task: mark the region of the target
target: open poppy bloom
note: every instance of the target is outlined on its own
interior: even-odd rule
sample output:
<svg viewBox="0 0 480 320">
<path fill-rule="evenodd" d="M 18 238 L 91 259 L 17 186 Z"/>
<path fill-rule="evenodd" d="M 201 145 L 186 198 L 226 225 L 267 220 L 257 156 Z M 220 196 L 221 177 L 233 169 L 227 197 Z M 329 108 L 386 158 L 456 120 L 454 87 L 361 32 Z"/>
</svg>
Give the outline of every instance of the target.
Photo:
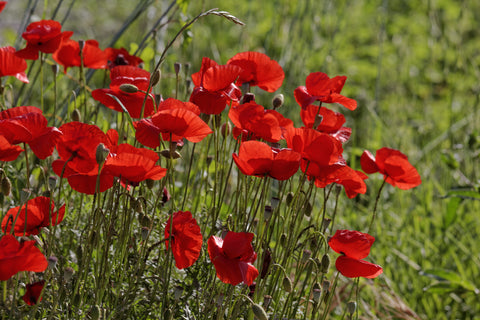
<svg viewBox="0 0 480 320">
<path fill-rule="evenodd" d="M 35 240 L 18 242 L 15 236 L 9 234 L 3 236 L 0 240 L 0 281 L 4 281 L 9 279 L 14 275 L 21 271 L 44 272 L 48 266 L 47 259 L 35 245 Z"/>
<path fill-rule="evenodd" d="M 2 12 L 7 3 L 6 1 L 0 1 L 0 12 Z"/>
<path fill-rule="evenodd" d="M 237 104 L 241 95 L 241 91 L 233 83 L 238 77 L 242 71 L 240 67 L 233 65 L 219 65 L 214 61 L 208 58 L 204 57 L 202 61 L 202 65 L 200 71 L 191 75 L 195 87 L 190 97 L 190 102 L 196 104 L 204 114 L 220 114 L 229 103 Z"/>
<path fill-rule="evenodd" d="M 279 149 L 271 147 L 265 143 L 257 141 L 246 141 L 241 144 L 239 150 L 239 154 L 233 154 L 233 159 L 242 173 L 246 175 L 251 175 L 259 177 L 269 176 L 278 180 L 287 180 L 294 174 L 297 172 L 300 162 L 301 157 L 299 153 L 289 149 Z"/>
<path fill-rule="evenodd" d="M 278 112 L 274 110 L 265 110 L 263 106 L 257 104 L 253 101 L 230 108 L 229 118 L 235 126 L 234 136 L 236 132 L 243 134 L 242 139 L 246 138 L 251 139 L 262 139 L 269 142 L 277 142 L 283 138 L 283 133 L 289 128 L 293 128 L 293 121 L 284 117 Z"/>
<path fill-rule="evenodd" d="M 131 55 L 128 52 L 125 48 L 115 49 L 117 48 L 107 48 L 104 50 L 108 63 L 108 68 L 111 69 L 117 66 L 124 65 L 128 65 L 138 67 L 143 63 L 143 60 L 137 56 Z"/>
<path fill-rule="evenodd" d="M 13 76 L 19 80 L 25 83 L 30 83 L 24 71 L 27 69 L 27 64 L 25 60 L 15 55 L 15 49 L 10 46 L 5 47 L 0 47 L 0 77 L 9 76 Z"/>
<path fill-rule="evenodd" d="M 167 222 L 164 233 L 165 235 L 167 251 L 171 247 L 175 261 L 176 267 L 179 269 L 183 269 L 189 267 L 195 263 L 199 258 L 202 246 L 202 235 L 199 227 L 196 221 L 192 216 L 191 212 L 187 211 L 183 212 L 179 211 L 172 214 L 173 224 L 170 223 L 170 218 Z M 171 245 L 168 239 L 171 239 Z M 170 237 L 170 228 L 171 230 L 171 238 Z"/>
<path fill-rule="evenodd" d="M 362 277 L 369 278 L 374 278 L 381 274 L 383 271 L 382 267 L 372 263 L 362 260 L 368 256 L 371 247 L 375 240 L 375 238 L 368 234 L 357 231 L 345 230 L 337 230 L 334 236 L 329 239 L 328 244 L 335 252 L 343 254 L 338 257 L 335 264 L 338 271 L 343 275 L 350 278 Z"/>
<path fill-rule="evenodd" d="M 74 33 L 71 31 L 61 31 L 61 25 L 59 22 L 51 20 L 40 20 L 42 21 L 33 22 L 28 25 L 22 36 L 27 42 L 27 47 L 16 52 L 17 56 L 25 59 L 34 60 L 38 59 L 39 55 L 38 52 L 49 53 L 55 52 L 59 47 L 64 37 L 67 38 Z"/>
<path fill-rule="evenodd" d="M 83 56 L 83 66 L 87 68 L 96 69 L 103 69 L 107 67 L 107 58 L 105 53 L 99 48 L 99 43 L 95 40 L 85 40 L 81 54 L 80 49 L 79 41 L 70 40 L 70 36 L 64 39 L 59 48 L 54 53 L 52 56 L 55 61 L 64 67 L 64 72 L 65 74 L 68 67 L 80 67 L 82 63 L 81 59 L 81 55 Z"/>
<path fill-rule="evenodd" d="M 45 280 L 41 280 L 32 284 L 27 284 L 26 287 L 26 291 L 23 297 L 22 298 L 26 304 L 31 305 L 31 306 L 42 300 L 41 294 L 45 284 Z"/>
<path fill-rule="evenodd" d="M 158 112 L 153 115 L 150 119 L 143 119 L 134 123 L 136 130 L 136 138 L 139 142 L 148 147 L 155 148 L 160 145 L 160 134 L 163 141 L 178 141 L 184 138 L 195 143 L 199 142 L 213 132 L 210 128 L 199 116 L 200 112 L 199 108 L 195 104 L 188 102 L 183 102 L 177 99 L 170 98 L 158 104 Z"/>
<path fill-rule="evenodd" d="M 43 159 L 51 155 L 57 142 L 63 133 L 55 127 L 47 127 L 47 120 L 40 109 L 32 106 L 19 106 L 0 112 L 0 136 L 4 136 L 7 141 L 13 145 L 21 143 L 27 143 L 38 158 Z"/>
<path fill-rule="evenodd" d="M 407 190 L 415 187 L 421 184 L 421 178 L 414 166 L 410 164 L 406 155 L 397 150 L 384 147 L 376 151 L 376 157 L 372 155 L 369 151 L 365 150 L 360 159 L 361 166 L 363 171 L 368 174 L 379 172 L 384 175 L 384 178 L 386 182 L 403 190 Z"/>
<path fill-rule="evenodd" d="M 252 285 L 253 281 L 258 277 L 259 273 L 257 269 L 251 264 L 255 262 L 257 255 L 254 251 L 251 243 L 254 237 L 253 233 L 240 232 L 240 233 L 229 231 L 226 235 L 224 239 L 216 236 L 211 236 L 208 241 L 208 250 L 210 259 L 215 267 L 217 276 L 222 282 L 230 284 L 234 286 L 242 282 L 248 285 Z"/>
<path fill-rule="evenodd" d="M 78 122 L 71 122 L 63 125 L 59 128 L 63 133 L 61 138 L 56 145 L 60 160 L 55 160 L 52 164 L 52 169 L 58 176 L 62 176 L 68 180 L 70 186 L 75 190 L 82 193 L 93 194 L 97 191 L 97 177 L 99 182 L 98 191 L 102 192 L 113 186 L 114 176 L 103 170 L 99 173 L 99 165 L 96 160 L 97 147 L 102 144 L 109 149 L 113 147 L 119 134 L 114 137 L 115 130 L 110 130 L 106 134 L 96 126 Z"/>
<path fill-rule="evenodd" d="M 120 178 L 122 183 L 137 186 L 142 181 L 147 179 L 154 180 L 160 180 L 166 175 L 167 169 L 161 167 L 155 164 L 159 160 L 159 156 L 154 151 L 143 148 L 137 148 L 128 144 L 120 144 L 110 150 L 110 153 L 106 159 L 102 172 L 109 175 L 115 176 Z"/>
<path fill-rule="evenodd" d="M 15 221 L 14 234 L 17 236 L 22 236 L 37 235 L 41 228 L 60 223 L 63 219 L 65 211 L 65 204 L 58 211 L 54 212 L 54 204 L 52 200 L 47 197 L 40 196 L 33 199 L 28 200 L 26 204 L 16 207 L 10 209 L 3 219 L 1 224 L 2 230 L 5 234 L 10 233 L 13 224 Z"/>
<path fill-rule="evenodd" d="M 247 51 L 234 55 L 227 63 L 227 65 L 236 65 L 242 68 L 242 71 L 236 83 L 240 87 L 243 83 L 247 83 L 251 86 L 258 86 L 259 88 L 268 92 L 274 92 L 281 87 L 285 76 L 282 68 L 276 61 L 271 59 L 264 53 Z"/>
<path fill-rule="evenodd" d="M 148 71 L 132 66 L 121 65 L 111 69 L 110 76 L 111 81 L 109 89 L 97 89 L 92 91 L 92 97 L 107 107 L 119 112 L 124 112 L 124 111 L 120 104 L 113 98 L 108 95 L 114 95 L 124 106 L 132 118 L 136 118 L 147 117 L 153 114 L 154 109 L 154 105 L 151 97 L 147 97 L 142 115 L 142 108 L 146 94 L 145 93 L 148 89 L 150 81 L 150 74 Z M 119 89 L 122 84 L 132 84 L 141 90 L 130 94 Z"/>
<path fill-rule="evenodd" d="M 337 76 L 330 78 L 324 73 L 318 72 L 308 74 L 306 81 L 306 86 L 299 86 L 294 91 L 294 95 L 297 102 L 302 108 L 305 108 L 314 102 L 319 101 L 325 103 L 338 103 L 351 110 L 355 110 L 357 106 L 357 103 L 354 99 L 348 98 L 340 94 L 341 91 L 347 78 L 346 76 Z"/>
<path fill-rule="evenodd" d="M 300 115 L 305 127 L 314 129 L 321 132 L 327 133 L 333 136 L 343 143 L 347 141 L 350 137 L 352 132 L 351 128 L 342 127 L 346 120 L 343 114 L 336 112 L 324 107 L 320 107 L 315 105 L 309 105 L 306 107 L 301 109 Z M 322 121 L 318 121 L 319 118 Z"/>
<path fill-rule="evenodd" d="M 13 145 L 2 135 L 0 135 L 0 161 L 6 161 L 4 162 L 16 160 L 20 153 L 24 151 L 21 147 Z"/>
</svg>

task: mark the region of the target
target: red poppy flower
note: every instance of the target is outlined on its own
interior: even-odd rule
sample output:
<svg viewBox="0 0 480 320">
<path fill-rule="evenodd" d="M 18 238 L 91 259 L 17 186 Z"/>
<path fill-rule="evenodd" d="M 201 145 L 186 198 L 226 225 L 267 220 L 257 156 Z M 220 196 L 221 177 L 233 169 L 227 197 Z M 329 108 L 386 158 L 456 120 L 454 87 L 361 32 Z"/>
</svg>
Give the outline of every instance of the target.
<svg viewBox="0 0 480 320">
<path fill-rule="evenodd" d="M 139 142 L 148 147 L 155 148 L 160 145 L 160 134 L 163 141 L 178 141 L 184 138 L 195 143 L 199 142 L 213 132 L 207 124 L 199 117 L 200 112 L 199 107 L 189 102 L 183 102 L 173 98 L 169 98 L 158 105 L 158 112 L 153 115 L 150 119 L 143 119 L 134 123 L 136 130 L 136 138 Z"/>
<path fill-rule="evenodd" d="M 61 25 L 59 22 L 51 20 L 43 20 L 35 22 L 29 24 L 22 36 L 27 42 L 27 47 L 16 52 L 17 56 L 25 59 L 34 60 L 38 59 L 39 55 L 38 52 L 49 53 L 55 52 L 61 44 L 63 38 L 67 38 L 74 33 L 71 31 L 67 31 L 61 32 Z"/>
<path fill-rule="evenodd" d="M 240 232 L 240 233 L 229 231 L 226 235 L 224 239 L 215 236 L 211 236 L 208 241 L 208 250 L 210 259 L 215 267 L 217 276 L 221 281 L 232 285 L 236 285 L 242 282 L 250 286 L 258 276 L 259 272 L 252 264 L 256 260 L 257 255 L 254 251 L 251 243 L 254 237 L 253 233 Z"/>
<path fill-rule="evenodd" d="M 55 160 L 52 164 L 53 171 L 58 175 L 67 178 L 70 185 L 73 189 L 81 193 L 92 194 L 96 193 L 97 178 L 99 181 L 99 192 L 103 192 L 113 186 L 114 176 L 103 170 L 99 173 L 99 166 L 96 159 L 97 148 L 101 143 L 108 149 L 113 149 L 117 137 L 110 131 L 106 134 L 96 126 L 77 122 L 71 122 L 63 125 L 59 128 L 63 133 L 63 135 L 57 144 L 57 150 L 61 160 Z"/>
<path fill-rule="evenodd" d="M 242 133 L 246 133 L 246 136 L 251 139 L 262 139 L 269 142 L 277 142 L 283 138 L 283 133 L 289 128 L 293 128 L 293 123 L 290 119 L 284 118 L 281 114 L 274 110 L 265 110 L 263 106 L 259 105 L 253 101 L 234 107 L 232 107 L 229 112 L 229 117 L 230 119 L 237 129 L 241 130 Z"/>
<path fill-rule="evenodd" d="M 25 302 L 27 304 L 32 306 L 33 305 L 42 300 L 41 294 L 45 284 L 45 280 L 41 280 L 32 284 L 27 284 L 26 287 L 26 292 L 22 298 Z"/>
<path fill-rule="evenodd" d="M 69 37 L 64 39 L 59 48 L 54 53 L 52 56 L 55 61 L 64 67 L 64 72 L 65 74 L 68 67 L 79 67 L 82 65 L 79 41 L 70 40 Z M 83 66 L 87 68 L 96 69 L 103 69 L 107 67 L 107 56 L 99 47 L 97 40 L 85 40 L 82 52 L 83 58 Z"/>
<path fill-rule="evenodd" d="M 195 87 L 190 97 L 190 101 L 200 107 L 201 113 L 210 114 L 220 114 L 228 104 L 237 104 L 241 95 L 241 91 L 233 83 L 238 77 L 242 71 L 240 67 L 233 65 L 219 65 L 214 61 L 208 58 L 204 57 L 202 61 L 202 65 L 199 72 L 192 74 L 192 79 Z"/>
<path fill-rule="evenodd" d="M 105 52 L 108 62 L 108 68 L 111 69 L 117 66 L 124 65 L 128 65 L 138 67 L 143 63 L 142 59 L 134 55 L 130 55 L 126 49 L 122 48 L 118 49 L 114 48 L 106 48 L 104 52 Z"/>
<path fill-rule="evenodd" d="M 169 248 L 169 244 L 170 230 L 171 228 L 171 248 L 175 261 L 176 267 L 179 269 L 183 269 L 189 267 L 195 263 L 199 258 L 202 246 L 202 235 L 199 227 L 196 221 L 192 216 L 191 212 L 187 211 L 183 212 L 179 211 L 174 213 L 173 214 L 173 225 L 170 224 L 170 218 L 167 222 L 164 233 L 165 235 L 167 251 Z"/>
<path fill-rule="evenodd" d="M 327 108 L 313 105 L 309 105 L 305 108 L 302 108 L 300 114 L 302 120 L 306 128 L 312 128 L 321 132 L 327 133 L 333 136 L 343 143 L 347 141 L 351 135 L 351 128 L 342 127 L 346 120 L 343 114 L 333 111 Z M 317 121 L 317 117 L 321 117 L 321 121 L 317 124 L 318 125 L 314 128 L 314 124 L 319 121 Z"/>
<path fill-rule="evenodd" d="M 54 127 L 47 127 L 47 120 L 43 115 L 41 109 L 31 106 L 19 106 L 0 112 L 0 135 L 4 136 L 10 144 L 27 143 L 38 158 L 43 159 L 51 155 L 56 144 L 63 133 Z"/>
<path fill-rule="evenodd" d="M 9 210 L 3 219 L 1 227 L 4 233 L 10 233 L 14 221 L 15 221 L 14 232 L 15 236 L 22 236 L 37 235 L 42 227 L 46 227 L 52 225 L 56 225 L 62 221 L 65 213 L 65 204 L 58 211 L 54 212 L 54 204 L 52 200 L 47 197 L 40 196 L 33 199 L 31 199 L 24 205 L 12 208 Z"/>
<path fill-rule="evenodd" d="M 150 81 L 150 74 L 148 71 L 132 66 L 117 66 L 112 69 L 110 75 L 111 80 L 110 89 L 97 89 L 92 91 L 92 97 L 107 107 L 119 112 L 124 112 L 124 111 L 118 102 L 113 98 L 108 95 L 109 94 L 118 98 L 126 109 L 132 118 L 138 118 L 142 117 L 142 108 L 145 97 L 145 93 L 148 89 Z M 148 97 L 145 103 L 143 114 L 143 117 L 147 117 L 153 114 L 154 106 L 152 99 Z M 140 91 L 133 93 L 128 93 L 119 89 L 122 84 L 131 84 L 137 87 Z"/>
<path fill-rule="evenodd" d="M 16 160 L 20 153 L 24 151 L 21 147 L 13 145 L 2 135 L 0 135 L 0 161 L 11 161 Z"/>
<path fill-rule="evenodd" d="M 371 278 L 375 278 L 383 272 L 383 269 L 379 266 L 366 261 L 362 260 L 368 256 L 371 247 L 376 238 L 368 234 L 349 230 L 337 230 L 334 236 L 329 239 L 328 244 L 335 252 L 344 254 L 336 259 L 336 269 L 344 276 L 352 278 L 360 277 Z"/>
<path fill-rule="evenodd" d="M 244 83 L 247 83 L 251 86 L 258 86 L 259 88 L 269 92 L 274 92 L 281 87 L 285 76 L 282 68 L 276 61 L 271 59 L 265 54 L 258 52 L 252 52 L 247 52 L 238 53 L 227 62 L 228 65 L 236 65 L 242 68 L 242 71 L 238 79 L 236 84 L 240 86 Z"/>
<path fill-rule="evenodd" d="M 6 1 L 0 1 L 0 12 L 2 12 L 7 3 Z"/>
<path fill-rule="evenodd" d="M 19 80 L 25 83 L 30 83 L 24 71 L 27 69 L 27 64 L 25 60 L 16 56 L 15 53 L 15 49 L 10 46 L 0 48 L 0 77 L 9 76 L 13 76 Z"/>
<path fill-rule="evenodd" d="M 269 176 L 278 180 L 287 180 L 294 174 L 297 172 L 300 162 L 300 154 L 290 149 L 279 149 L 273 148 L 262 142 L 256 141 L 247 141 L 242 143 L 239 149 L 239 154 L 233 154 L 233 159 L 242 173 L 246 175 L 251 175 L 259 177 Z"/>
<path fill-rule="evenodd" d="M 120 144 L 110 153 L 105 162 L 102 172 L 118 177 L 120 177 L 123 183 L 136 186 L 142 181 L 147 179 L 154 180 L 161 180 L 166 174 L 167 169 L 160 167 L 162 166 L 155 165 L 159 158 L 159 157 L 154 151 L 142 148 L 137 148 L 127 144 Z"/>
<path fill-rule="evenodd" d="M 48 263 L 46 258 L 35 245 L 35 240 L 26 241 L 19 243 L 15 237 L 15 236 L 9 234 L 3 236 L 0 240 L 0 281 L 4 281 L 9 279 L 17 273 L 23 271 L 42 272 L 46 270 Z"/>
<path fill-rule="evenodd" d="M 318 72 L 308 74 L 306 81 L 306 86 L 297 87 L 294 91 L 294 95 L 297 102 L 302 108 L 305 108 L 317 100 L 326 103 L 338 103 L 351 110 L 355 110 L 357 106 L 357 102 L 340 94 L 341 91 L 347 78 L 346 76 L 338 76 L 330 78 L 324 73 Z"/>
<path fill-rule="evenodd" d="M 403 190 L 407 190 L 415 187 L 421 184 L 421 178 L 414 166 L 410 164 L 406 155 L 397 150 L 388 148 L 382 148 L 376 151 L 376 157 L 372 155 L 369 151 L 365 150 L 360 159 L 361 166 L 363 171 L 368 174 L 379 172 L 383 174 L 386 182 Z"/>
</svg>

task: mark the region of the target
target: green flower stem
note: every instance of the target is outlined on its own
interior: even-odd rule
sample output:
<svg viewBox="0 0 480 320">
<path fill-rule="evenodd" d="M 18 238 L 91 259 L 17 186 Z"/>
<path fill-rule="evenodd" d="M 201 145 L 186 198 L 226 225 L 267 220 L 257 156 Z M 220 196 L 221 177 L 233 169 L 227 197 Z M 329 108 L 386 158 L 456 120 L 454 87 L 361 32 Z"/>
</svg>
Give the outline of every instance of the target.
<svg viewBox="0 0 480 320">
<path fill-rule="evenodd" d="M 377 206 L 380 198 L 381 192 L 385 186 L 387 177 L 385 177 L 381 186 L 380 187 L 376 198 L 374 207 L 371 221 L 367 230 L 367 233 L 370 233 L 372 227 L 377 213 Z"/>
</svg>

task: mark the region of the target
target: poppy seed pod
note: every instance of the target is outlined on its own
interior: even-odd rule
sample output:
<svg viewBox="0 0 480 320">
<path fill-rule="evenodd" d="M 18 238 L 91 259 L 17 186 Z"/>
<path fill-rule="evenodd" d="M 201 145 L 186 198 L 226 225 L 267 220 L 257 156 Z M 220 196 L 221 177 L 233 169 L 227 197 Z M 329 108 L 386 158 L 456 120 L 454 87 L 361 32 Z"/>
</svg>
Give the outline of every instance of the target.
<svg viewBox="0 0 480 320">
<path fill-rule="evenodd" d="M 282 94 L 278 94 L 273 98 L 272 103 L 272 105 L 274 110 L 282 106 L 284 102 L 284 95 Z"/>
<path fill-rule="evenodd" d="M 315 119 L 314 123 L 313 128 L 317 128 L 322 122 L 323 120 L 323 116 L 319 114 L 317 114 L 315 118 Z"/>
<path fill-rule="evenodd" d="M 307 202 L 304 206 L 303 208 L 304 214 L 306 217 L 310 217 L 313 209 L 312 204 L 311 206 L 310 202 Z"/>
<path fill-rule="evenodd" d="M 181 154 L 177 151 L 170 152 L 172 151 L 168 149 L 166 149 L 161 151 L 160 150 L 160 155 L 168 159 L 176 159 L 181 158 Z"/>
<path fill-rule="evenodd" d="M 312 254 L 313 253 L 309 250 L 307 249 L 306 248 L 303 252 L 301 260 L 301 263 L 304 264 L 309 260 Z"/>
<path fill-rule="evenodd" d="M 181 69 L 181 65 L 182 67 L 181 63 L 177 62 L 175 62 L 174 65 L 174 69 L 177 76 L 178 76 L 179 73 Z"/>
<path fill-rule="evenodd" d="M 252 101 L 255 101 L 255 94 L 251 93 L 246 93 L 243 97 L 242 102 L 240 103 L 244 104 Z"/>
<path fill-rule="evenodd" d="M 73 275 L 75 272 L 75 270 L 71 267 L 66 267 L 64 271 L 63 278 L 65 282 L 69 282 L 73 276 Z"/>
<path fill-rule="evenodd" d="M 272 296 L 268 295 L 265 295 L 264 298 L 263 304 L 266 310 L 267 309 L 268 309 L 269 306 L 272 300 Z"/>
<path fill-rule="evenodd" d="M 54 269 L 58 261 L 58 260 L 59 259 L 54 256 L 50 256 L 47 260 L 48 264 L 48 268 L 50 269 Z"/>
<path fill-rule="evenodd" d="M 125 84 L 121 84 L 119 87 L 120 90 L 126 93 L 135 93 L 139 91 L 138 87 L 132 84 L 128 83 L 123 83 Z"/>
<path fill-rule="evenodd" d="M 357 303 L 354 301 L 349 301 L 347 304 L 347 312 L 351 315 L 355 312 L 357 307 Z"/>
<path fill-rule="evenodd" d="M 257 318 L 260 320 L 268 320 L 268 317 L 265 311 L 259 304 L 253 303 L 252 304 L 252 310 L 256 318 Z"/>
</svg>

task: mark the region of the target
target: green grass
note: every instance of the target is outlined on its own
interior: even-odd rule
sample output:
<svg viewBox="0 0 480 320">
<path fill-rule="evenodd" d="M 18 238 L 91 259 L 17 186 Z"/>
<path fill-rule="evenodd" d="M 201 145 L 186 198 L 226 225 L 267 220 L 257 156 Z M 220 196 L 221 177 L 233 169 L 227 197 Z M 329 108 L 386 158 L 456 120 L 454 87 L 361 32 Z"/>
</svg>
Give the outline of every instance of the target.
<svg viewBox="0 0 480 320">
<path fill-rule="evenodd" d="M 480 316 L 478 293 L 480 286 L 480 248 L 478 244 L 480 202 L 470 199 L 444 198 L 450 190 L 460 187 L 478 190 L 479 175 L 480 125 L 479 103 L 480 53 L 480 3 L 476 1 L 378 1 L 248 1 L 244 2 L 225 0 L 189 2 L 184 13 L 173 10 L 168 27 L 159 29 L 157 38 L 148 45 L 161 51 L 185 21 L 204 10 L 215 8 L 228 11 L 246 24 L 244 28 L 216 15 L 201 18 L 171 48 L 162 67 L 162 95 L 169 97 L 175 88 L 173 62 L 191 65 L 190 73 L 197 71 L 204 55 L 224 64 L 235 53 L 250 50 L 264 52 L 281 64 L 286 74 L 286 81 L 281 89 L 286 98 L 282 112 L 296 119 L 299 126 L 298 107 L 293 97 L 293 90 L 304 82 L 309 72 L 322 71 L 331 75 L 346 75 L 348 79 L 343 94 L 358 100 L 359 108 L 353 112 L 342 110 L 354 132 L 345 152 L 351 165 L 359 168 L 359 157 L 363 149 L 375 150 L 384 146 L 395 148 L 407 154 L 422 176 L 422 185 L 410 191 L 395 190 L 388 185 L 383 191 L 379 208 L 379 215 L 372 233 L 377 238 L 369 258 L 384 267 L 384 274 L 373 281 L 361 280 L 361 297 L 367 304 L 360 304 L 360 316 L 366 319 L 474 319 Z M 105 48 L 136 6 L 133 1 L 104 1 L 105 10 L 99 10 L 93 1 L 76 2 L 63 28 L 84 37 L 97 39 Z M 369 191 L 350 202 L 342 192 L 337 227 L 366 231 L 369 222 L 374 200 L 381 183 L 380 177 L 372 176 L 367 182 Z M 140 40 L 168 6 L 168 2 L 155 2 L 118 40 L 117 45 L 129 47 Z M 5 45 L 15 42 L 18 18 L 3 12 L 0 27 L 15 26 L 0 33 L 0 44 Z M 273 95 L 256 90 L 257 102 L 269 105 Z M 10 0 L 10 4 L 22 16 L 25 3 Z M 58 14 L 58 21 L 65 17 L 67 4 L 63 4 Z M 100 87 L 104 77 L 97 72 L 93 83 Z M 27 101 L 32 104 L 38 103 L 34 94 Z M 350 286 L 339 292 L 349 295 Z M 41 17 L 42 12 L 40 4 L 35 13 Z M 153 69 L 148 62 L 146 68 Z"/>
</svg>

